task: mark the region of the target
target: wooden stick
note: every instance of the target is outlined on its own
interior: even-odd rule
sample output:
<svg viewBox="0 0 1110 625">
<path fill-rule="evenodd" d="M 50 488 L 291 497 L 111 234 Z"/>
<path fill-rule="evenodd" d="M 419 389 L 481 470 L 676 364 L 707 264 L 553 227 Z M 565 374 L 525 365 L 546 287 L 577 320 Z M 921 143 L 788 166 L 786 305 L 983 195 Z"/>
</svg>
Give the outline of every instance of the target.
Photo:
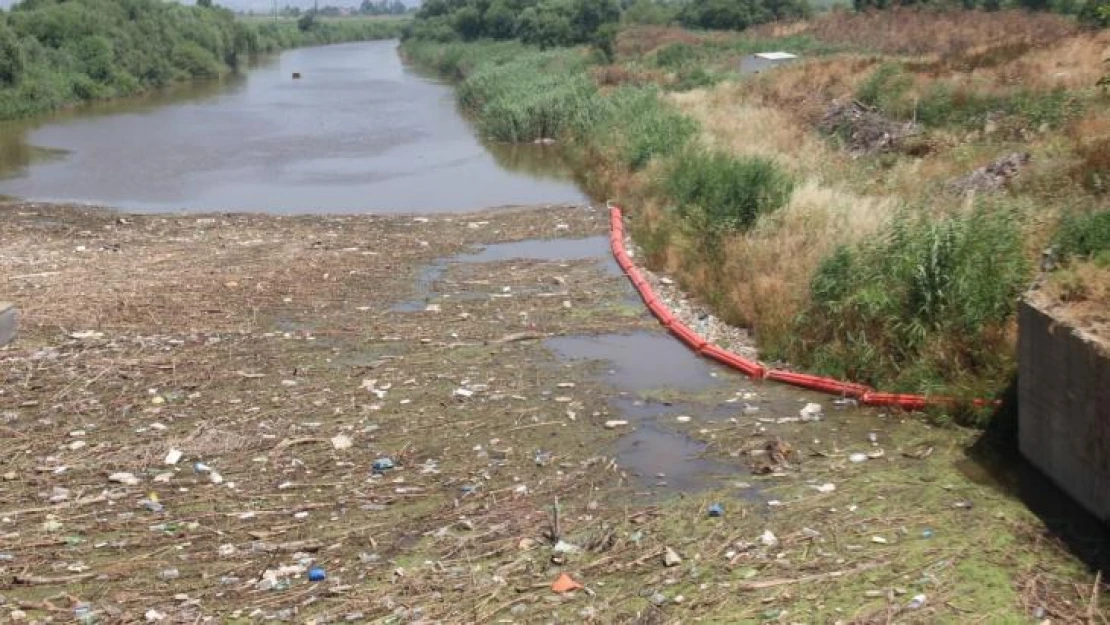
<svg viewBox="0 0 1110 625">
<path fill-rule="evenodd" d="M 83 573 L 74 575 L 53 577 L 43 577 L 32 575 L 16 575 L 13 580 L 15 584 L 30 585 L 55 585 L 66 584 L 83 581 L 94 577 L 96 573 Z"/>
<path fill-rule="evenodd" d="M 782 578 L 759 581 L 742 584 L 738 587 L 740 591 L 750 591 L 763 589 L 786 585 L 806 583 L 856 574 L 877 568 L 881 566 L 885 566 L 888 562 L 873 562 L 864 564 L 852 569 L 810 575 L 792 579 Z"/>
<path fill-rule="evenodd" d="M 1102 571 L 1100 569 L 1096 574 L 1087 608 L 1086 616 L 1088 625 L 1093 625 L 1095 622 L 1095 617 L 1098 606 L 1101 582 Z"/>
</svg>

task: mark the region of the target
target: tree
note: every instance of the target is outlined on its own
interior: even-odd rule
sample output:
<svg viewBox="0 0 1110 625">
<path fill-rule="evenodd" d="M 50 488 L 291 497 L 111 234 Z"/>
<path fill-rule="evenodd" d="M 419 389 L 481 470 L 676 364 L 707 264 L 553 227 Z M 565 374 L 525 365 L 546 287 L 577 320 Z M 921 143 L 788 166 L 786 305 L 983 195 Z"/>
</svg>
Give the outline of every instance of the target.
<svg viewBox="0 0 1110 625">
<path fill-rule="evenodd" d="M 691 0 L 682 10 L 679 17 L 681 22 L 688 27 L 723 30 L 742 30 L 751 26 L 777 20 L 804 18 L 812 12 L 807 0 Z M 868 0 L 856 0 L 857 9 L 861 2 L 868 2 Z M 886 0 L 871 0 L 885 3 Z"/>
<path fill-rule="evenodd" d="M 464 40 L 471 41 L 481 37 L 483 26 L 481 13 L 475 6 L 466 6 L 454 13 L 454 28 Z"/>
<path fill-rule="evenodd" d="M 1092 26 L 1100 28 L 1105 28 L 1110 27 L 1110 0 L 1087 0 L 1079 12 L 1078 19 L 1083 22 Z"/>
<path fill-rule="evenodd" d="M 5 22 L 0 22 L 0 81 L 5 85 L 13 85 L 17 83 L 25 70 L 26 61 L 23 49 L 20 45 L 17 35 Z"/>
<path fill-rule="evenodd" d="M 213 8 L 213 0 L 196 0 L 196 6 L 203 8 Z"/>
<path fill-rule="evenodd" d="M 316 13 L 314 10 L 310 10 L 303 15 L 298 20 L 298 29 L 302 32 L 307 32 L 313 29 L 316 24 Z"/>
</svg>

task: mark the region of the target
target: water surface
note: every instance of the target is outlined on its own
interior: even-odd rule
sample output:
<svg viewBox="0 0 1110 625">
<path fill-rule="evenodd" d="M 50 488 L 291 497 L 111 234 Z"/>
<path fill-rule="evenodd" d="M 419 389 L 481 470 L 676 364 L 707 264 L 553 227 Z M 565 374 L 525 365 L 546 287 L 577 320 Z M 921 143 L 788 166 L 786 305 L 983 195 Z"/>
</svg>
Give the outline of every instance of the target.
<svg viewBox="0 0 1110 625">
<path fill-rule="evenodd" d="M 265 211 L 283 213 L 426 212 L 468 211 L 491 206 L 585 201 L 552 148 L 543 146 L 484 146 L 470 124 L 458 113 L 450 86 L 420 75 L 401 63 L 393 41 L 383 41 L 291 50 L 238 78 L 183 86 L 143 99 L 87 107 L 32 121 L 0 126 L 0 164 L 6 172 L 0 183 L 0 194 L 35 200 L 87 202 L 146 212 L 189 210 Z"/>
</svg>

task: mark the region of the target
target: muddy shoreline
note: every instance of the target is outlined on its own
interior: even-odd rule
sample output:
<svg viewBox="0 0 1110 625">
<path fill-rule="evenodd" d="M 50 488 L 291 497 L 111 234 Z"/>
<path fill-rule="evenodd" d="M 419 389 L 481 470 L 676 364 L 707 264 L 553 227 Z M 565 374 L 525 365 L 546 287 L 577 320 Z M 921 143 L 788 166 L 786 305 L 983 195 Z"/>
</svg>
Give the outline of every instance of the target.
<svg viewBox="0 0 1110 625">
<path fill-rule="evenodd" d="M 668 622 L 698 618 L 734 622 L 966 622 L 966 618 L 1057 616 L 1085 611 L 1074 591 L 1092 576 L 1020 501 L 959 469 L 979 432 L 932 426 L 913 416 L 835 406 L 829 398 L 743 378 L 677 349 L 601 258 L 580 251 L 607 231 L 605 207 L 514 207 L 465 215 L 391 216 L 135 215 L 71 206 L 16 204 L 0 208 L 0 299 L 14 301 L 24 313 L 20 339 L 0 352 L 0 578 L 5 580 L 2 618 L 60 622 L 93 616 L 100 622 L 247 622 L 258 618 L 298 622 Z M 557 594 L 550 585 L 564 572 L 586 588 Z M 800 417 L 808 403 L 822 404 L 820 421 Z M 440 273 L 421 288 L 417 278 L 432 265 Z M 310 582 L 307 571 L 319 567 L 327 579 Z M 567 242 L 493 247 L 543 239 Z"/>
</svg>

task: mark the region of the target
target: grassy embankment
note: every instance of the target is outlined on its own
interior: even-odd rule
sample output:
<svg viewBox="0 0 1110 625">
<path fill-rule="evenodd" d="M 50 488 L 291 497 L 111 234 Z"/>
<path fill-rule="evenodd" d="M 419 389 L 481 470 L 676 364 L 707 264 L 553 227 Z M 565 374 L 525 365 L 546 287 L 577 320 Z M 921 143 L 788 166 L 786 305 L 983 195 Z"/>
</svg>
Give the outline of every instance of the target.
<svg viewBox="0 0 1110 625">
<path fill-rule="evenodd" d="M 0 119 L 17 118 L 82 102 L 130 95 L 183 80 L 216 77 L 232 71 L 249 58 L 284 48 L 358 40 L 398 37 L 404 23 L 396 20 L 316 20 L 310 23 L 241 21 L 226 9 L 191 6 L 147 0 L 73 0 L 65 2 L 35 0 L 16 5 L 8 12 L 0 13 Z"/>
<path fill-rule="evenodd" d="M 1110 47 L 1110 33 L 1085 31 L 1066 18 L 1047 14 L 899 11 L 865 14 L 836 12 L 796 24 L 758 27 L 741 34 L 699 33 L 670 28 L 627 28 L 619 35 L 612 63 L 583 48 L 543 52 L 514 43 L 438 44 L 410 41 L 403 48 L 410 58 L 458 81 L 460 99 L 489 138 L 503 142 L 555 137 L 592 193 L 621 200 L 631 212 L 633 232 L 653 268 L 669 271 L 731 322 L 753 327 L 766 360 L 784 359 L 807 369 L 902 391 L 987 395 L 1004 390 L 1013 373 L 1016 300 L 1034 277 L 1041 251 L 1055 240 L 1060 219 L 1106 211 L 1110 155 L 1110 106 L 1098 84 Z M 873 108 L 881 122 L 907 136 L 874 149 L 854 149 L 873 129 L 844 117 L 822 122 L 832 103 L 856 100 Z M 1029 165 L 997 190 L 954 185 L 953 181 L 1015 150 L 1031 154 Z M 735 69 L 743 55 L 768 48 L 800 52 L 806 60 L 759 76 L 740 76 Z"/>
</svg>

